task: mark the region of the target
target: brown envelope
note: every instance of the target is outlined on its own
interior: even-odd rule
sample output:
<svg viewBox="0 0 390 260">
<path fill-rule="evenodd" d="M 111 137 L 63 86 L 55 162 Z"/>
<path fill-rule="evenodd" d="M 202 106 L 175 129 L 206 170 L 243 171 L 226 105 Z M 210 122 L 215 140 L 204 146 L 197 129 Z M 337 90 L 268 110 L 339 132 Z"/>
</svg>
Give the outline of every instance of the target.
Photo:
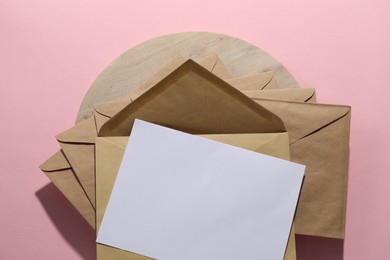
<svg viewBox="0 0 390 260">
<path fill-rule="evenodd" d="M 286 101 L 304 102 L 311 103 L 316 103 L 315 88 L 292 88 L 290 89 L 280 89 L 264 90 L 260 91 L 256 90 L 241 91 L 246 95 L 254 100 L 259 99 L 268 99 Z"/>
<path fill-rule="evenodd" d="M 146 91 L 152 87 L 171 73 L 184 63 L 186 60 L 181 56 L 179 55 L 166 64 L 155 74 L 151 77 L 135 90 L 131 94 L 130 96 L 117 100 L 111 106 L 111 102 L 106 102 L 110 105 L 104 105 L 102 109 L 95 109 L 95 121 L 98 131 L 104 123 L 115 114 L 125 107 L 126 105 L 140 96 Z M 216 54 L 211 54 L 198 60 L 197 63 L 208 70 L 212 72 L 220 78 L 227 79 L 232 77 L 229 71 L 224 65 Z"/>
<path fill-rule="evenodd" d="M 73 169 L 82 187 L 85 191 L 90 202 L 95 206 L 95 191 L 94 168 L 94 164 L 95 162 L 93 157 L 94 151 L 95 138 L 97 135 L 97 131 L 94 118 L 92 117 L 85 120 L 73 127 L 57 135 L 56 137 L 66 157 Z"/>
<path fill-rule="evenodd" d="M 66 159 L 61 151 L 59 151 L 46 161 L 40 166 L 41 169 L 53 183 L 91 226 L 93 228 L 95 228 L 95 212 L 83 189 L 81 187 L 74 173 Z"/>
<path fill-rule="evenodd" d="M 95 123 L 98 131 L 100 131 L 100 130 L 104 123 L 105 123 L 112 117 L 132 102 L 131 99 L 127 98 L 118 99 L 118 100 L 101 103 L 93 106 L 94 112 Z"/>
<path fill-rule="evenodd" d="M 94 139 L 97 135 L 96 131 L 96 127 L 102 124 L 119 111 L 130 102 L 128 98 L 121 101 L 110 102 L 98 105 L 95 108 L 97 112 L 93 120 L 92 118 L 85 120 L 74 127 L 58 135 L 57 138 L 61 146 L 73 168 L 83 188 L 86 192 L 91 203 L 94 207 L 95 202 L 94 171 Z M 215 57 L 205 57 L 206 61 L 199 61 L 206 67 L 215 62 Z M 169 66 L 174 67 L 180 63 L 181 58 L 177 57 Z M 79 197 L 80 201 L 86 197 Z M 170 69 L 163 68 L 166 72 Z M 163 71 L 160 75 L 164 76 Z"/>
<path fill-rule="evenodd" d="M 119 100 L 102 103 L 94 106 L 95 112 L 95 123 L 98 129 L 113 116 L 121 110 L 127 105 L 131 102 L 128 98 L 124 98 Z M 288 96 L 282 93 L 285 92 L 290 93 L 290 89 L 282 89 L 278 90 L 271 90 L 253 91 L 257 93 L 260 92 L 268 93 L 267 97 L 271 99 L 286 98 Z M 289 100 L 294 101 L 301 101 L 306 99 L 311 96 L 311 92 L 306 91 L 306 89 L 294 89 L 295 94 L 290 96 Z M 84 136 L 84 141 L 80 142 L 83 146 L 85 145 L 94 144 L 94 137 L 96 136 L 96 132 L 92 130 L 91 132 L 78 130 L 76 129 L 79 135 L 82 131 Z M 93 151 L 91 148 L 89 152 L 90 154 L 85 155 L 85 159 L 89 158 L 93 155 Z M 93 162 L 89 162 L 88 164 L 90 168 L 89 172 L 93 172 Z M 204 66 L 208 63 L 203 63 Z M 83 159 L 81 156 L 79 159 Z M 76 127 L 78 128 L 78 124 Z"/>
<path fill-rule="evenodd" d="M 291 102 L 266 100 L 257 100 L 257 102 L 277 115 L 283 120 L 290 136 L 290 148 L 292 161 L 306 165 L 305 177 L 295 219 L 295 230 L 298 234 L 344 239 L 346 202 L 349 148 L 350 120 L 350 106 L 344 106 Z"/>
<path fill-rule="evenodd" d="M 113 186 L 118 172 L 128 139 L 128 137 L 102 137 L 96 139 L 96 204 L 96 213 L 97 231 L 100 226 L 104 213 L 106 209 Z M 213 140 L 237 146 L 246 149 L 258 152 L 288 160 L 289 156 L 288 133 L 277 133 L 275 134 L 238 134 L 216 135 L 203 135 L 203 137 Z M 146 257 L 97 243 L 97 259 L 151 259 Z M 296 260 L 295 241 L 295 234 L 292 228 L 284 260 Z"/>
<path fill-rule="evenodd" d="M 289 89 L 281 89 L 278 93 L 277 89 L 278 87 L 272 71 L 236 78 L 232 78 L 231 74 L 221 61 L 218 56 L 214 54 L 211 54 L 197 61 L 200 65 L 226 81 L 231 85 L 245 94 L 250 97 L 271 98 L 269 99 L 296 101 L 303 102 L 315 102 L 315 98 L 314 89 L 299 91 L 301 89 L 293 89 L 293 92 Z M 133 92 L 129 97 L 94 105 L 96 126 L 99 132 L 102 125 L 131 102 L 143 94 L 147 90 L 167 76 L 184 63 L 185 60 L 180 56 L 178 56 L 168 63 L 158 72 Z M 262 93 L 262 90 L 270 90 L 266 93 Z"/>
<path fill-rule="evenodd" d="M 214 74 L 222 79 L 226 80 L 227 79 L 233 78 L 233 77 L 228 69 L 222 62 L 219 57 L 215 54 L 211 54 L 209 55 L 196 61 L 198 64 L 210 71 Z"/>
<path fill-rule="evenodd" d="M 260 106 L 237 90 L 193 61 L 189 59 L 181 66 L 114 116 L 102 126 L 99 132 L 99 136 L 129 136 L 135 118 L 194 134 L 251 133 L 284 132 L 285 128 L 282 121 L 276 116 Z"/>
</svg>

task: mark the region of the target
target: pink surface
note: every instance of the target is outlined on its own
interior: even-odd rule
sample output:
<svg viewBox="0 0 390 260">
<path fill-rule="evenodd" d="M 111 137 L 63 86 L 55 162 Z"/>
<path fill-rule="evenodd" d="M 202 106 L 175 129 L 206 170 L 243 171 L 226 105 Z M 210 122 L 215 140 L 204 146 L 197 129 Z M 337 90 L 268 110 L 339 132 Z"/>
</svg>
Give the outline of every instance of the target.
<svg viewBox="0 0 390 260">
<path fill-rule="evenodd" d="M 235 36 L 259 46 L 281 61 L 303 86 L 317 87 L 318 101 L 352 105 L 351 152 L 346 237 L 343 250 L 343 241 L 298 237 L 298 259 L 342 259 L 349 260 L 370 259 L 383 260 L 390 259 L 390 190 L 390 175 L 386 165 L 390 156 L 389 120 L 390 74 L 388 70 L 390 59 L 390 2 L 386 0 L 358 1 L 311 1 L 307 0 L 285 1 L 258 0 L 248 1 L 138 1 L 43 1 L 2 0 L 0 4 L 0 71 L 2 139 L 1 151 L 0 214 L 0 259 L 10 260 L 27 259 L 94 259 L 93 232 L 58 192 L 38 169 L 38 165 L 59 148 L 53 135 L 73 125 L 82 98 L 94 79 L 107 64 L 130 47 L 156 36 L 182 31 L 213 31 Z"/>
</svg>

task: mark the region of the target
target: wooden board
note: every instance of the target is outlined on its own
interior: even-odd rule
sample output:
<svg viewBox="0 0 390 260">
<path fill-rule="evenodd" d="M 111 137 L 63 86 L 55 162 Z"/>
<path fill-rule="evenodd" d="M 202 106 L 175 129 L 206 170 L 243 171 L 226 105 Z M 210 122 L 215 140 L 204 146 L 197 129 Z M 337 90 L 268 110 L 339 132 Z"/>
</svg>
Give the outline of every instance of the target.
<svg viewBox="0 0 390 260">
<path fill-rule="evenodd" d="M 220 34 L 205 32 L 186 32 L 174 34 L 166 35 L 149 40 L 134 47 L 125 52 L 104 69 L 91 86 L 83 100 L 78 114 L 76 122 L 80 122 L 92 115 L 92 106 L 97 103 L 113 100 L 129 94 L 150 76 L 154 74 L 163 65 L 179 54 L 186 58 L 198 59 L 213 53 L 217 54 L 222 61 L 228 68 L 231 72 L 233 76 L 237 77 L 270 70 L 274 71 L 276 80 L 281 88 L 287 88 L 298 87 L 297 83 L 290 73 L 275 59 L 259 48 L 237 38 Z"/>
</svg>

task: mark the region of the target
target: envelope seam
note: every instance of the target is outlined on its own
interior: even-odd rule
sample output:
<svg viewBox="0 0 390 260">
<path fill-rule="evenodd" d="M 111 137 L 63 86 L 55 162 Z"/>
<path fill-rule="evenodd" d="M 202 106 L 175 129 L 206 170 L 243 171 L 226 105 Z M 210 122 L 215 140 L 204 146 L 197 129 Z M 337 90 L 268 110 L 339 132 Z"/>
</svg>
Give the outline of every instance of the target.
<svg viewBox="0 0 390 260">
<path fill-rule="evenodd" d="M 274 75 L 272 75 L 272 77 L 270 79 L 260 90 L 264 90 L 269 84 L 272 80 L 273 78 L 274 80 Z"/>
<path fill-rule="evenodd" d="M 94 114 L 93 118 L 94 116 L 94 121 L 95 125 L 96 133 L 98 133 L 98 127 L 96 119 L 96 117 Z M 94 111 L 95 111 L 95 110 L 94 109 Z"/>
<path fill-rule="evenodd" d="M 313 91 L 310 97 L 309 97 L 304 101 L 306 102 L 310 100 L 312 97 L 313 99 L 314 94 L 315 96 L 315 91 Z"/>
<path fill-rule="evenodd" d="M 91 200 L 88 195 L 85 189 L 81 183 L 77 175 L 76 175 L 74 170 L 73 167 L 70 167 L 70 169 L 73 175 L 76 179 L 82 189 L 88 200 L 94 210 L 95 210 L 95 208 L 92 203 Z M 61 149 L 61 151 L 64 156 L 64 157 L 69 164 L 70 165 L 71 165 L 68 159 L 63 151 Z"/>
<path fill-rule="evenodd" d="M 213 72 L 217 64 L 217 60 L 215 60 L 213 65 L 210 71 L 211 72 Z"/>
</svg>

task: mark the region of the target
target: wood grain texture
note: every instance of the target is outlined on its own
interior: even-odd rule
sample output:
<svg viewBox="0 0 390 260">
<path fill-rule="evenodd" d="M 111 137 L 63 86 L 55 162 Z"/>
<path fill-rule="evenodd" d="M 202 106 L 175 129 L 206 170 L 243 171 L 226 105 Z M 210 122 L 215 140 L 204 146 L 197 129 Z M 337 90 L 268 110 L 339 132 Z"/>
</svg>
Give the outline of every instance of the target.
<svg viewBox="0 0 390 260">
<path fill-rule="evenodd" d="M 289 88 L 298 87 L 297 83 L 290 73 L 275 59 L 265 52 L 257 47 L 237 38 L 220 34 L 205 32 L 185 32 L 167 35 L 155 38 L 142 43 L 128 50 L 116 59 L 102 71 L 93 83 L 83 100 L 78 114 L 76 122 L 80 122 L 92 115 L 92 105 L 116 99 L 129 94 L 148 78 L 159 70 L 159 68 L 179 54 L 186 58 L 199 59 L 207 55 L 214 53 L 218 55 L 221 60 L 231 72 L 234 77 L 238 77 L 259 72 L 273 70 L 280 88 Z"/>
</svg>

